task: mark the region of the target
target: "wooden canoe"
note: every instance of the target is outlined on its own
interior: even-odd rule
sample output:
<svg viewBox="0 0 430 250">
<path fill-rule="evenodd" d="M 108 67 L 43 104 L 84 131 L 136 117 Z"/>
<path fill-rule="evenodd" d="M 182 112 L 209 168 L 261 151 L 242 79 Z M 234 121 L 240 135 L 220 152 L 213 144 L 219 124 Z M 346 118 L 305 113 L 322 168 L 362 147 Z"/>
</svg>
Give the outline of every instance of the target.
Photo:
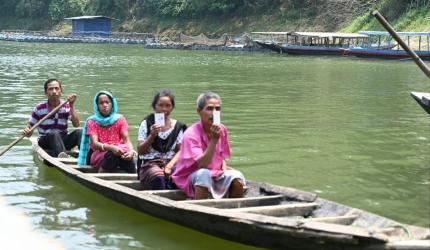
<svg viewBox="0 0 430 250">
<path fill-rule="evenodd" d="M 189 227 L 202 232 L 226 239 L 256 246 L 275 249 L 299 249 L 303 250 L 326 249 L 334 250 L 341 249 L 429 249 L 430 243 L 430 229 L 403 224 L 383 217 L 320 198 L 315 194 L 291 188 L 251 181 L 247 181 L 246 194 L 244 198 L 213 200 L 193 200 L 187 199 L 182 191 L 178 190 L 157 191 L 143 190 L 135 174 L 113 173 L 95 173 L 90 166 L 76 166 L 76 159 L 70 158 L 54 158 L 48 155 L 42 148 L 38 146 L 36 138 L 30 138 L 34 150 L 39 158 L 53 166 L 67 176 L 105 196 L 142 212 Z"/>
<path fill-rule="evenodd" d="M 410 94 L 426 112 L 430 115 L 430 93 L 416 92 L 411 92 Z"/>
</svg>

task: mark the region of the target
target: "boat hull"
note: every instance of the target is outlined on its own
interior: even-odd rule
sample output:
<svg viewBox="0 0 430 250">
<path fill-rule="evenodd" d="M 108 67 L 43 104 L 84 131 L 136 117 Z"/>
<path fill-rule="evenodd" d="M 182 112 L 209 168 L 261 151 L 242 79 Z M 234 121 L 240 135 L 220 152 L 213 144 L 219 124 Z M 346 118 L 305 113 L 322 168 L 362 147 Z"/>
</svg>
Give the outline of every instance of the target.
<svg viewBox="0 0 430 250">
<path fill-rule="evenodd" d="M 344 51 L 343 51 L 341 47 L 334 47 L 314 46 L 308 46 L 288 45 L 280 45 L 280 46 L 284 52 L 289 54 L 296 55 L 342 55 Z"/>
<path fill-rule="evenodd" d="M 416 92 L 411 92 L 410 94 L 425 111 L 430 115 L 430 93 Z"/>
<path fill-rule="evenodd" d="M 323 249 L 402 249 L 390 242 L 386 235 L 360 228 L 318 221 L 341 217 L 323 217 L 328 215 L 343 214 L 342 219 L 353 219 L 357 225 L 370 223 L 368 218 L 372 218 L 376 224 L 382 224 L 394 226 L 400 224 L 385 218 L 319 198 L 315 194 L 290 188 L 263 183 L 248 181 L 247 197 L 239 199 L 201 200 L 188 200 L 183 198 L 183 194 L 180 190 L 160 191 L 141 190 L 139 183 L 135 181 L 136 176 L 132 174 L 90 174 L 79 171 L 76 166 L 64 163 L 62 159 L 50 157 L 45 151 L 38 146 L 36 138 L 32 138 L 33 147 L 40 159 L 48 162 L 67 176 L 93 190 L 111 199 L 145 213 L 189 227 L 193 229 L 226 239 L 256 246 L 277 249 L 300 249 L 304 250 Z M 424 229 L 402 225 L 413 232 L 417 230 L 426 237 L 430 237 L 430 233 Z M 297 211 L 304 216 L 311 214 L 320 220 L 312 220 L 296 219 Z M 430 241 L 420 240 L 410 249 L 425 249 L 420 247 Z M 130 182 L 114 180 L 119 177 L 131 179 Z M 348 215 L 348 212 L 360 213 Z"/>
<path fill-rule="evenodd" d="M 388 50 L 366 49 L 361 49 L 353 48 L 347 50 L 347 54 L 352 56 L 368 58 L 373 58 L 394 59 L 408 59 L 411 57 L 405 52 L 407 51 L 399 50 Z M 415 51 L 416 54 L 423 60 L 430 60 L 430 52 L 424 51 Z"/>
</svg>

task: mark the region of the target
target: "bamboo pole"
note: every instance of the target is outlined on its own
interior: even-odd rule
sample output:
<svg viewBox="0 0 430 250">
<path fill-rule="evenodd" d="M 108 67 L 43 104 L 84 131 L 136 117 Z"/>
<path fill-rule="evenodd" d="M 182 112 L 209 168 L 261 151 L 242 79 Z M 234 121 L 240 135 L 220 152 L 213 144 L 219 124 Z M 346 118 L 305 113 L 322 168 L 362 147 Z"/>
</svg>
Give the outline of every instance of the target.
<svg viewBox="0 0 430 250">
<path fill-rule="evenodd" d="M 396 32 L 381 14 L 377 11 L 373 11 L 373 13 L 372 14 L 391 35 L 409 55 L 426 75 L 430 78 L 430 69 L 421 59 L 415 52 L 410 49 L 408 45 L 404 42 Z"/>
<path fill-rule="evenodd" d="M 36 128 L 47 119 L 57 112 L 60 108 L 64 106 L 64 105 L 69 102 L 67 100 L 56 107 L 50 112 L 30 128 L 30 131 L 32 131 Z M 25 137 L 25 135 L 22 135 L 16 139 L 11 143 L 4 149 L 0 152 L 0 156 L 1 156 Z"/>
</svg>

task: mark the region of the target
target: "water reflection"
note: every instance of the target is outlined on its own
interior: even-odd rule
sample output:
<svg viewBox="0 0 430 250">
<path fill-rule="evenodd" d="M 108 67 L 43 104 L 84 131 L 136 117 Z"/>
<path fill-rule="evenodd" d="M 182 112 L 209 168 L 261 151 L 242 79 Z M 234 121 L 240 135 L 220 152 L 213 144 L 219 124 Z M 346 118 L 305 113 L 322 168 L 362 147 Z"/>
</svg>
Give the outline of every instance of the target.
<svg viewBox="0 0 430 250">
<path fill-rule="evenodd" d="M 79 96 L 76 104 L 82 119 L 92 113 L 91 99 L 99 89 L 111 90 L 117 97 L 121 112 L 129 121 L 131 138 L 137 138 L 137 128 L 143 117 L 151 111 L 150 102 L 155 90 L 166 87 L 171 88 L 176 96 L 178 104 L 173 114 L 175 118 L 190 124 L 196 121 L 195 99 L 199 93 L 209 89 L 220 93 L 224 102 L 222 119 L 229 129 L 233 152 L 232 165 L 244 172 L 247 178 L 295 187 L 315 192 L 323 197 L 371 211 L 403 222 L 421 225 L 429 225 L 430 218 L 428 213 L 430 200 L 429 118 L 409 96 L 408 91 L 427 89 L 429 82 L 413 64 L 406 62 L 327 57 L 294 57 L 260 54 L 146 50 L 139 46 L 73 44 L 1 43 L 0 61 L 0 145 L 7 145 L 18 136 L 35 104 L 45 98 L 42 85 L 47 78 L 57 77 L 62 80 L 65 93 L 77 92 Z M 138 212 L 111 201 L 70 180 L 54 169 L 45 166 L 32 156 L 30 142 L 23 141 L 0 158 L 0 192 L 10 204 L 28 214 L 36 227 L 60 240 L 69 249 L 249 249 L 249 247 L 221 240 Z"/>
</svg>

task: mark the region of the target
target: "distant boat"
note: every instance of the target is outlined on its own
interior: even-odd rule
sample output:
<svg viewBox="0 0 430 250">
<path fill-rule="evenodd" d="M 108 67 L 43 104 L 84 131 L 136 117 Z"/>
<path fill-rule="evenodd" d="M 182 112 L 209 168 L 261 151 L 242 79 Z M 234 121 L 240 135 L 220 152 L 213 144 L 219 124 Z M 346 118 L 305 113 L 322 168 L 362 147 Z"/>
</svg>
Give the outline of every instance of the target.
<svg viewBox="0 0 430 250">
<path fill-rule="evenodd" d="M 367 44 L 363 44 L 359 46 L 345 49 L 345 54 L 360 57 L 390 59 L 401 59 L 410 58 L 406 51 L 402 49 L 399 45 L 392 43 L 393 39 L 389 33 L 384 31 L 362 31 L 358 34 L 368 35 L 369 39 Z M 423 60 L 430 60 L 430 32 L 397 32 L 398 35 L 405 38 L 407 45 L 412 48 L 417 55 Z"/>
<path fill-rule="evenodd" d="M 271 42 L 255 41 L 259 46 L 265 49 L 267 49 L 280 53 L 282 53 L 282 49 L 276 44 L 277 43 Z"/>
<path fill-rule="evenodd" d="M 366 35 L 354 33 L 342 33 L 320 32 L 291 32 L 289 36 L 288 42 L 280 45 L 279 46 L 283 52 L 290 54 L 301 55 L 342 55 L 345 51 L 341 49 L 343 49 L 358 45 L 367 42 L 368 36 Z"/>
<path fill-rule="evenodd" d="M 350 207 L 320 198 L 316 194 L 287 187 L 252 181 L 247 181 L 245 198 L 191 200 L 180 190 L 145 190 L 138 180 L 136 174 L 112 173 L 94 173 L 95 169 L 90 166 L 76 166 L 76 159 L 70 158 L 53 158 L 38 145 L 37 138 L 31 137 L 33 148 L 39 158 L 72 179 L 105 196 L 139 211 L 216 236 L 250 245 L 275 249 L 307 250 L 322 249 L 374 250 L 393 249 L 429 249 L 430 241 L 430 230 L 426 228 L 408 225 L 355 208 Z"/>
<path fill-rule="evenodd" d="M 282 48 L 279 47 L 280 44 L 285 43 L 288 39 L 290 32 L 251 32 L 252 39 L 256 44 L 265 49 L 268 49 L 282 54 L 283 53 Z"/>
</svg>

